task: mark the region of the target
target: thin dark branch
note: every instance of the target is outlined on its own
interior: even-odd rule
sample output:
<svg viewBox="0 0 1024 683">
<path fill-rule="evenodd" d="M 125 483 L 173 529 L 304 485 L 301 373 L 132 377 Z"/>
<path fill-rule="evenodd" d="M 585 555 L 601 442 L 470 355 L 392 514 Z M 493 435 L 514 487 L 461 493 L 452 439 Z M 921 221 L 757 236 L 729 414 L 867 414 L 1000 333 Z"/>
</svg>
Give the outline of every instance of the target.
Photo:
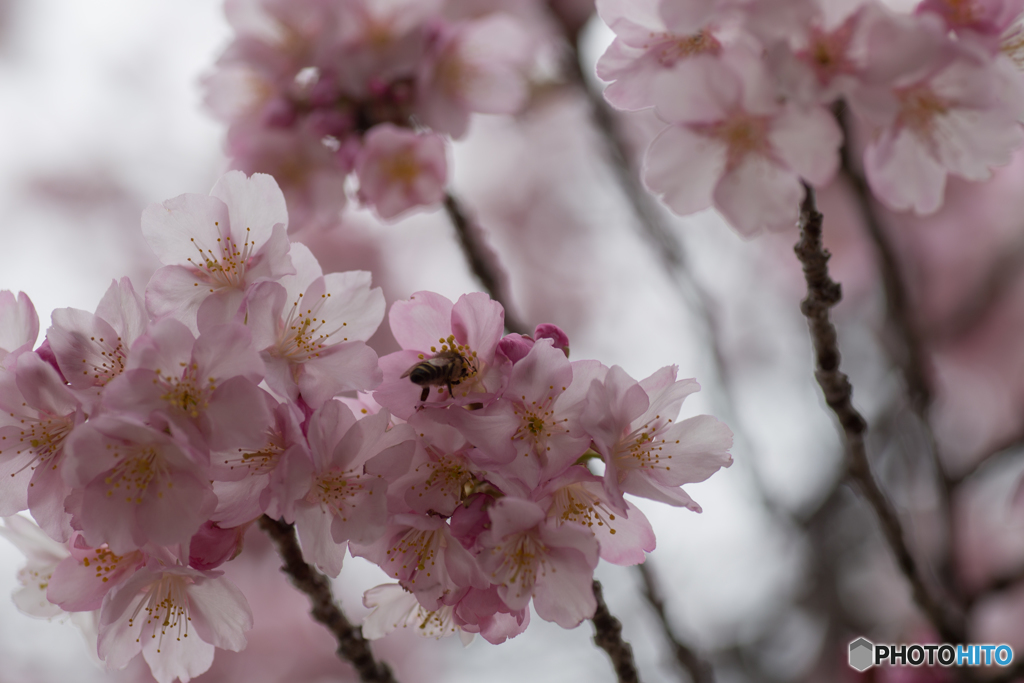
<svg viewBox="0 0 1024 683">
<path fill-rule="evenodd" d="M 604 154 L 613 174 L 636 218 L 641 231 L 675 288 L 704 327 L 713 367 L 720 383 L 721 410 L 734 432 L 747 446 L 748 454 L 754 455 L 756 445 L 751 439 L 742 437 L 745 433 L 733 394 L 731 369 L 721 344 L 721 324 L 716 311 L 719 307 L 711 294 L 693 275 L 682 242 L 673 234 L 665 220 L 665 213 L 642 184 L 633 154 L 617 113 L 608 105 L 599 89 L 592 86 L 584 74 L 580 58 L 578 25 L 566 20 L 553 1 L 551 14 L 560 23 L 565 39 L 564 71 L 572 83 L 587 101 L 592 122 L 599 135 Z M 767 511 L 784 525 L 799 526 L 793 514 L 769 496 L 755 467 L 755 485 Z M 677 642 L 666 622 L 661 620 L 666 640 L 673 643 Z M 645 584 L 653 579 L 648 574 L 642 573 Z M 652 607 L 657 613 L 661 608 L 652 603 Z"/>
<path fill-rule="evenodd" d="M 805 184 L 805 198 L 801 205 L 800 218 L 800 239 L 794 249 L 803 267 L 808 293 L 801 305 L 801 311 L 808 321 L 816 358 L 815 376 L 829 406 L 841 425 L 849 457 L 848 475 L 877 515 L 883 535 L 894 555 L 899 569 L 910 583 L 913 598 L 945 641 L 952 643 L 964 643 L 965 629 L 962 617 L 933 595 L 920 566 L 907 544 L 897 512 L 878 486 L 870 466 L 865 445 L 866 421 L 852 405 L 852 387 L 847 376 L 839 370 L 840 356 L 836 329 L 830 319 L 830 311 L 841 299 L 841 288 L 829 275 L 827 263 L 830 255 L 822 245 L 822 230 L 823 216 L 816 210 L 814 189 Z"/>
<path fill-rule="evenodd" d="M 628 642 L 623 640 L 621 635 L 622 625 L 610 612 L 604 600 L 602 588 L 600 582 L 595 579 L 593 583 L 593 592 L 597 602 L 597 608 L 591 620 L 595 628 L 594 642 L 608 654 L 612 661 L 619 683 L 640 683 L 631 647 Z"/>
<path fill-rule="evenodd" d="M 652 570 L 648 563 L 637 565 L 644 582 L 644 593 L 647 600 L 653 608 L 672 647 L 676 660 L 689 675 L 693 683 L 714 683 L 715 678 L 711 664 L 705 660 L 692 648 L 680 640 L 675 636 L 668 619 L 663 598 L 660 594 L 657 583 Z"/>
<path fill-rule="evenodd" d="M 502 304 L 505 311 L 505 327 L 511 332 L 526 335 L 531 333 L 524 323 L 518 319 L 511 307 L 504 274 L 499 264 L 497 254 L 487 245 L 481 228 L 471 219 L 459 200 L 451 192 L 446 192 L 443 203 L 445 210 L 455 229 L 463 252 L 472 271 L 492 299 Z"/>
<path fill-rule="evenodd" d="M 282 571 L 289 576 L 293 585 L 308 596 L 312 605 L 312 616 L 332 633 L 338 642 L 338 656 L 353 666 L 363 683 L 397 683 L 388 665 L 375 659 L 368 642 L 362 635 L 361 628 L 350 623 L 334 600 L 329 580 L 304 560 L 296 538 L 294 526 L 264 515 L 259 520 L 259 526 L 273 540 L 283 561 Z"/>
</svg>

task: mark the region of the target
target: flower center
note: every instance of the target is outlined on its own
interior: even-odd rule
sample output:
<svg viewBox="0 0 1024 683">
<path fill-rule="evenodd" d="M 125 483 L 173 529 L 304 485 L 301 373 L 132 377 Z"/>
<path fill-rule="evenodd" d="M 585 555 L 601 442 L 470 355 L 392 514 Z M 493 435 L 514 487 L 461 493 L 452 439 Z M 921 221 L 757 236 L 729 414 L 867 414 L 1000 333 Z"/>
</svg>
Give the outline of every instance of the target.
<svg viewBox="0 0 1024 683">
<path fill-rule="evenodd" d="M 95 578 L 105 583 L 109 581 L 110 575 L 117 571 L 121 566 L 125 558 L 133 558 L 139 554 L 138 551 L 133 551 L 123 556 L 118 555 L 114 553 L 104 544 L 92 551 L 93 558 L 87 556 L 82 559 L 83 566 L 87 568 L 94 568 L 95 572 Z"/>
<path fill-rule="evenodd" d="M 701 54 L 717 55 L 721 49 L 721 44 L 709 29 L 705 28 L 694 34 L 683 36 L 679 36 L 668 34 L 652 34 L 656 38 L 660 38 L 653 46 L 655 57 L 662 66 L 671 67 L 681 60 Z"/>
<path fill-rule="evenodd" d="M 82 374 L 87 376 L 92 375 L 94 385 L 103 386 L 115 377 L 124 371 L 127 355 L 127 350 L 124 346 L 120 337 L 116 338 L 116 344 L 107 343 L 104 338 L 90 337 L 90 340 L 100 353 L 100 362 L 98 366 L 94 361 L 91 365 L 87 359 L 81 359 L 84 365 Z"/>
<path fill-rule="evenodd" d="M 511 587 L 515 584 L 518 588 L 518 598 L 531 593 L 539 571 L 543 575 L 547 561 L 548 550 L 546 546 L 530 532 L 515 535 L 509 544 L 505 544 L 508 549 L 504 554 L 503 562 L 493 575 L 497 582 Z M 491 552 L 502 552 L 503 546 L 499 545 Z"/>
<path fill-rule="evenodd" d="M 462 460 L 451 454 L 440 454 L 431 446 L 427 452 L 435 459 L 418 467 L 414 471 L 418 473 L 422 466 L 430 471 L 423 483 L 424 492 L 435 488 L 446 497 L 458 501 L 461 495 L 464 485 L 473 480 L 473 476 Z M 416 486 L 412 486 L 410 490 L 415 490 Z M 420 492 L 418 496 L 422 497 L 424 493 Z"/>
<path fill-rule="evenodd" d="M 840 73 L 853 73 L 854 67 L 847 55 L 849 44 L 853 34 L 853 27 L 847 22 L 842 25 L 831 33 L 827 33 L 818 26 L 813 26 L 811 30 L 810 43 L 798 56 L 810 65 L 814 70 L 820 84 L 827 84 Z"/>
<path fill-rule="evenodd" d="M 223 463 L 231 470 L 238 468 L 247 468 L 249 476 L 257 476 L 269 473 L 276 468 L 280 455 L 285 450 L 280 434 L 271 431 L 268 440 L 263 449 L 255 452 L 246 452 L 238 448 L 238 455 L 224 459 Z"/>
<path fill-rule="evenodd" d="M 328 345 L 331 338 L 340 334 L 347 325 L 346 321 L 334 326 L 333 329 L 327 329 L 327 320 L 318 316 L 321 308 L 331 296 L 330 292 L 322 294 L 319 300 L 312 303 L 304 299 L 304 294 L 300 293 L 287 315 L 280 332 L 276 351 L 277 355 L 295 363 L 300 363 L 319 356 L 320 351 Z M 343 337 L 340 341 L 348 341 L 348 337 Z M 336 338 L 334 343 L 340 343 Z"/>
<path fill-rule="evenodd" d="M 206 249 L 197 244 L 193 237 L 191 241 L 198 254 L 197 258 L 188 257 L 188 262 L 202 273 L 207 281 L 216 289 L 223 288 L 241 288 L 244 281 L 246 271 L 256 247 L 250 240 L 250 230 L 247 226 L 244 242 L 240 245 L 229 235 L 217 238 L 217 247 L 213 249 Z M 215 222 L 215 226 L 219 226 L 219 222 Z"/>
<path fill-rule="evenodd" d="M 164 574 L 159 580 L 150 585 L 147 595 L 140 603 L 128 621 L 129 628 L 133 627 L 140 614 L 145 612 L 145 620 L 142 631 L 151 631 L 151 638 L 157 638 L 155 630 L 159 629 L 160 633 L 157 653 L 161 652 L 163 638 L 170 633 L 179 641 L 188 635 L 190 618 L 188 600 L 185 589 L 186 579 L 180 576 Z"/>
<path fill-rule="evenodd" d="M 36 418 L 25 417 L 21 420 L 22 424 L 17 443 L 15 453 L 31 452 L 34 456 L 25 466 L 34 470 L 38 465 L 48 466 L 55 469 L 59 466 L 58 457 L 62 451 L 64 441 L 75 425 L 74 414 L 58 416 L 43 413 Z M 0 454 L 11 449 L 8 447 L 0 446 Z M 4 442 L 8 437 L 3 437 Z"/>
<path fill-rule="evenodd" d="M 129 503 L 141 504 L 143 500 L 143 494 L 153 481 L 165 474 L 165 468 L 162 460 L 154 448 L 141 448 L 131 456 L 117 463 L 108 476 L 104 480 L 108 487 L 107 496 L 112 497 L 116 491 L 120 494 L 125 496 L 125 501 Z M 171 488 L 173 484 L 168 480 L 166 488 Z M 157 492 L 157 496 L 162 496 L 162 492 Z"/>
<path fill-rule="evenodd" d="M 180 363 L 185 369 L 179 378 L 164 375 L 159 368 L 155 371 L 166 392 L 160 397 L 169 403 L 172 407 L 185 413 L 194 418 L 198 418 L 203 411 L 207 408 L 209 396 L 216 388 L 216 379 L 210 376 L 205 383 L 201 382 L 197 375 L 198 367 L 196 363 Z"/>
<path fill-rule="evenodd" d="M 440 531 L 428 531 L 416 529 L 411 529 L 386 551 L 387 563 L 384 569 L 400 580 L 407 581 L 415 587 L 418 573 L 423 572 L 425 577 L 429 579 L 432 575 L 433 569 L 439 557 L 439 548 L 442 544 Z"/>
<path fill-rule="evenodd" d="M 658 414 L 653 420 L 646 423 L 634 431 L 624 439 L 623 445 L 617 454 L 617 463 L 621 470 L 632 469 L 643 469 L 648 470 L 659 469 L 670 470 L 672 455 L 662 455 L 664 441 L 662 434 L 672 422 L 671 418 L 663 421 Z"/>
<path fill-rule="evenodd" d="M 548 513 L 548 517 L 554 517 L 563 523 L 572 522 L 591 528 L 595 525 L 608 527 L 610 533 L 614 535 L 616 531 L 612 524 L 616 519 L 616 514 L 599 496 L 592 493 L 581 483 L 574 483 L 558 489 L 553 497 L 552 505 Z"/>
<path fill-rule="evenodd" d="M 754 116 L 741 111 L 732 114 L 724 120 L 713 124 L 706 124 L 694 126 L 695 131 L 709 137 L 715 138 L 727 147 L 727 169 L 732 169 L 739 165 L 748 154 L 770 155 L 771 146 L 767 136 L 768 123 L 766 118 Z"/>
<path fill-rule="evenodd" d="M 404 149 L 389 157 L 382 162 L 382 169 L 385 175 L 393 182 L 408 185 L 412 184 L 420 174 L 421 170 L 421 166 L 413 153 L 413 149 Z"/>
<path fill-rule="evenodd" d="M 342 471 L 335 469 L 320 474 L 316 479 L 313 486 L 305 498 L 307 502 L 324 506 L 347 522 L 347 509 L 353 505 L 353 499 L 367 488 L 364 484 L 361 474 L 355 470 Z"/>
<path fill-rule="evenodd" d="M 917 133 L 929 135 L 933 132 L 936 117 L 945 114 L 948 110 L 948 104 L 927 86 L 915 86 L 896 93 L 902 106 L 896 125 L 906 126 Z"/>
</svg>

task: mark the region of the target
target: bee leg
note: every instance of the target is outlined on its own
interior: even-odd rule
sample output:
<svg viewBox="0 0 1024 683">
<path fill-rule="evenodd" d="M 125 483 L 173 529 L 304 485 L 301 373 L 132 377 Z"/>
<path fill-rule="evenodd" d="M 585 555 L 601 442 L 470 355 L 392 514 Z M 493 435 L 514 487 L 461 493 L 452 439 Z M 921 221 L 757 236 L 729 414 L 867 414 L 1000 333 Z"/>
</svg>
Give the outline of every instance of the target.
<svg viewBox="0 0 1024 683">
<path fill-rule="evenodd" d="M 423 386 L 420 397 L 420 402 L 426 402 L 429 396 L 430 388 L 429 386 Z"/>
<path fill-rule="evenodd" d="M 449 393 L 449 397 L 454 400 L 454 395 L 451 381 L 447 381 L 447 388 Z"/>
</svg>

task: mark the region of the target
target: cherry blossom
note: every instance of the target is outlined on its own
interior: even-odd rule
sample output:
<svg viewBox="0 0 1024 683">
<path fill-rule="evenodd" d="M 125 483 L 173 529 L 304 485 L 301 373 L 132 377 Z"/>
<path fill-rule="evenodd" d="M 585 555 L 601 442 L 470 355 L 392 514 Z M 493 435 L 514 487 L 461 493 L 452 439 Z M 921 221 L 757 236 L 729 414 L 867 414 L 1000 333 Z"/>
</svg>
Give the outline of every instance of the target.
<svg viewBox="0 0 1024 683">
<path fill-rule="evenodd" d="M 438 406 L 453 403 L 460 405 L 479 402 L 490 403 L 507 380 L 505 372 L 508 359 L 494 354 L 503 331 L 504 312 L 500 305 L 482 294 L 463 295 L 456 304 L 433 292 L 416 292 L 408 301 L 396 302 L 388 313 L 391 330 L 403 350 L 381 358 L 380 363 L 385 379 L 374 395 L 375 400 L 398 416 L 407 419 L 420 403 L 421 387 L 402 377 L 414 365 L 440 353 L 458 354 L 465 364 L 465 371 L 453 383 L 453 395 L 449 395 L 446 385 L 430 391 L 425 405 Z"/>
<path fill-rule="evenodd" d="M 730 466 L 733 460 L 727 451 L 732 446 L 732 434 L 728 427 L 709 415 L 703 415 L 676 422 L 683 399 L 700 388 L 694 380 L 676 380 L 676 368 L 664 368 L 638 383 L 617 366 L 612 366 L 603 381 L 594 381 L 590 387 L 587 406 L 582 419 L 605 463 L 604 485 L 611 501 L 622 509 L 624 505 L 623 492 L 700 512 L 700 506 L 680 487 L 684 484 L 704 481 L 720 468 Z"/>
<path fill-rule="evenodd" d="M 376 354 L 364 343 L 376 330 L 383 318 L 385 305 L 381 288 L 370 288 L 371 275 L 364 271 L 324 274 L 316 260 L 305 246 L 297 244 L 291 248 L 297 269 L 296 274 L 282 278 L 279 283 L 264 283 L 255 287 L 246 302 L 248 309 L 247 315 L 254 337 L 254 346 L 259 349 L 266 366 L 268 383 L 272 389 L 293 401 L 300 396 L 314 409 L 341 392 L 373 389 L 381 381 Z"/>
<path fill-rule="evenodd" d="M 127 277 L 112 283 L 93 314 L 73 308 L 57 309 L 52 313 L 52 325 L 47 331 L 47 339 L 62 373 L 72 387 L 79 389 L 104 386 L 125 369 L 129 352 L 135 341 L 146 331 L 149 319 L 143 302 Z"/>
<path fill-rule="evenodd" d="M 392 219 L 414 207 L 435 205 L 441 201 L 447 176 L 444 140 L 436 134 L 417 134 L 385 122 L 373 128 L 364 138 L 363 146 L 355 162 L 355 171 L 359 181 L 359 198 L 365 204 L 373 207 L 381 218 Z"/>
<path fill-rule="evenodd" d="M 304 555 L 328 575 L 337 576 L 340 571 L 347 542 L 372 543 L 384 534 L 387 521 L 387 490 L 389 478 L 406 469 L 414 448 L 411 431 L 400 425 L 387 430 L 389 416 L 386 411 L 356 421 L 351 411 L 339 401 L 328 401 L 310 419 L 308 435 L 314 466 L 313 483 L 295 509 L 296 524 Z"/>
<path fill-rule="evenodd" d="M 101 609 L 98 646 L 99 653 L 110 669 L 122 668 L 141 651 L 155 679 L 160 683 L 169 683 L 176 679 L 185 683 L 207 670 L 213 662 L 214 647 L 238 651 L 246 646 L 244 632 L 252 628 L 252 616 L 244 596 L 229 582 L 214 572 L 203 572 L 181 566 L 163 566 L 152 562 L 106 596 Z"/>
<path fill-rule="evenodd" d="M 73 429 L 85 419 L 82 406 L 53 367 L 31 351 L 8 357 L 9 372 L 0 373 L 0 493 L 0 514 L 9 515 L 28 508 L 43 529 L 57 540 L 66 540 L 71 532 L 63 501 L 72 492 L 60 476 L 66 442 Z"/>
<path fill-rule="evenodd" d="M 277 279 L 295 272 L 288 255 L 289 243 L 285 232 L 288 220 L 284 197 L 273 178 L 260 173 L 247 178 L 242 172 L 231 172 L 221 178 L 208 196 L 187 194 L 148 207 L 143 215 L 143 233 L 165 266 L 154 275 L 146 294 L 147 307 L 157 316 L 173 315 L 195 330 L 199 307 L 209 298 L 221 299 L 219 304 L 227 310 L 236 309 L 241 304 L 246 287 L 256 282 Z"/>
<path fill-rule="evenodd" d="M 831 115 L 821 107 L 779 104 L 760 65 L 741 59 L 735 67 L 722 62 L 685 81 L 685 87 L 664 89 L 657 103 L 657 112 L 671 124 L 652 142 L 644 161 L 644 183 L 677 214 L 685 215 L 714 205 L 734 228 L 744 236 L 791 227 L 795 222 L 803 191 L 801 179 L 818 186 L 829 181 L 839 165 L 838 150 L 843 138 Z"/>
<path fill-rule="evenodd" d="M 543 509 L 535 503 L 519 499 L 504 498 L 494 503 L 489 512 L 492 526 L 480 539 L 486 550 L 481 557 L 481 565 L 498 587 L 498 595 L 512 609 L 524 608 L 532 598 L 538 616 L 566 628 L 573 628 L 586 618 L 592 616 L 597 605 L 591 589 L 593 571 L 598 561 L 598 543 L 587 530 L 574 524 L 558 525 L 546 519 Z"/>
<path fill-rule="evenodd" d="M 18 573 L 18 581 L 21 587 L 13 593 L 12 598 L 16 607 L 25 614 L 42 618 L 52 618 L 66 613 L 60 607 L 47 599 L 47 589 L 54 573 L 60 563 L 68 557 L 68 550 L 64 545 L 53 540 L 28 518 L 19 515 L 5 516 L 0 527 L 0 535 L 12 543 L 25 555 L 26 564 Z"/>
<path fill-rule="evenodd" d="M 204 457 L 166 433 L 167 423 L 156 429 L 125 417 L 105 415 L 90 420 L 74 431 L 66 444 L 67 454 L 63 474 L 66 482 L 80 491 L 80 496 L 67 504 L 73 515 L 73 526 L 81 529 L 88 544 L 96 548 L 105 543 L 118 555 L 143 547 L 148 543 L 167 546 L 186 543 L 215 510 L 216 498 L 202 468 Z"/>
</svg>

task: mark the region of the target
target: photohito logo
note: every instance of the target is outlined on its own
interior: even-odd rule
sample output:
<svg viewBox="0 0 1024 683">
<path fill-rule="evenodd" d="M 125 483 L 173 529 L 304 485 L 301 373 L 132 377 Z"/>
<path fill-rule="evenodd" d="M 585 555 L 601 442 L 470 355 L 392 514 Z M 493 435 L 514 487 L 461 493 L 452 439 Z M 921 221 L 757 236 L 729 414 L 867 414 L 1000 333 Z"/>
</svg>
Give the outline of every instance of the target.
<svg viewBox="0 0 1024 683">
<path fill-rule="evenodd" d="M 862 672 L 873 666 L 885 664 L 892 666 L 920 666 L 924 664 L 947 666 L 1008 666 L 1013 660 L 1014 655 L 1012 647 L 1005 644 L 973 644 L 969 645 L 931 644 L 903 644 L 899 645 L 883 644 L 876 645 L 861 636 L 849 644 L 849 664 L 853 669 Z"/>
</svg>

